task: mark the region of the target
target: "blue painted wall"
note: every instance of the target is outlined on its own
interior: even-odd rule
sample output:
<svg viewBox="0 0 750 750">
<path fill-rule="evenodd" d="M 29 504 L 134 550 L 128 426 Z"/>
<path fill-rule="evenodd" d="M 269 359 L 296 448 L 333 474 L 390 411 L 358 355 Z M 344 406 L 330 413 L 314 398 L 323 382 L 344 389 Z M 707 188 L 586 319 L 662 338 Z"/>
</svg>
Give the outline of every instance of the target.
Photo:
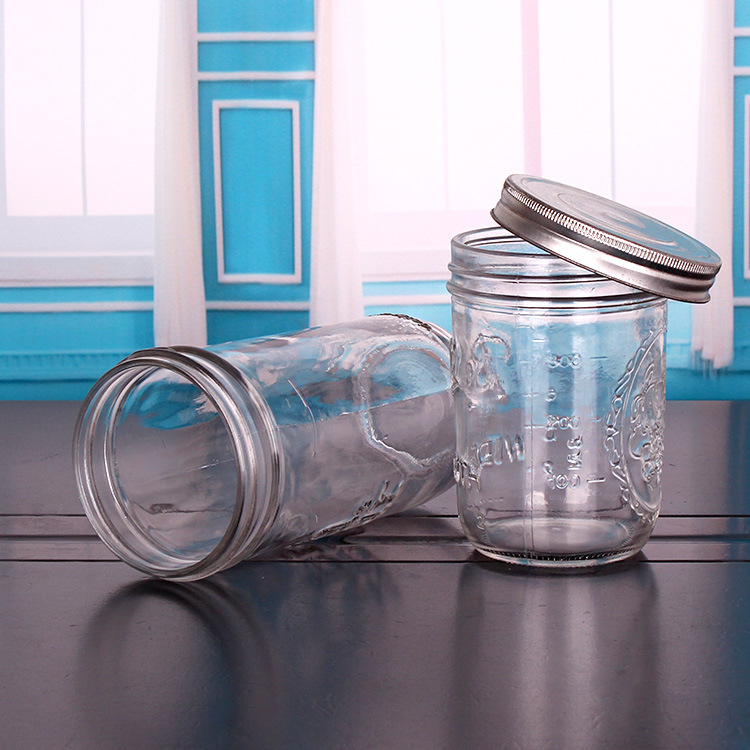
<svg viewBox="0 0 750 750">
<path fill-rule="evenodd" d="M 308 326 L 314 77 L 313 0 L 254 1 L 199 0 L 199 102 L 204 261 L 209 342 L 213 343 L 303 328 Z M 217 166 L 222 178 L 217 181 Z"/>
</svg>

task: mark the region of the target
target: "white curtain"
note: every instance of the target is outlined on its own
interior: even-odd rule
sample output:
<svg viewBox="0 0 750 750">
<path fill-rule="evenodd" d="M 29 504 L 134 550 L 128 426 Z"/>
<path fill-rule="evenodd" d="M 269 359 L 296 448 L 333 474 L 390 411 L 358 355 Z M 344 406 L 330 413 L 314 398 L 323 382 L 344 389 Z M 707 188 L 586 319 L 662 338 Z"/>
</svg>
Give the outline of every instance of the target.
<svg viewBox="0 0 750 750">
<path fill-rule="evenodd" d="M 359 3 L 348 0 L 315 0 L 316 56 L 313 169 L 312 237 L 311 242 L 311 325 L 322 325 L 360 317 L 363 313 L 362 280 L 355 228 L 355 192 L 358 187 L 354 180 L 351 101 L 353 97 L 354 77 L 352 61 L 356 52 L 353 48 L 353 36 L 350 32 Z"/>
<path fill-rule="evenodd" d="M 204 346 L 206 342 L 205 296 L 202 265 L 201 212 L 199 169 L 197 80 L 197 13 L 196 0 L 161 0 L 161 7 L 158 79 L 157 78 L 155 208 L 156 240 L 154 266 L 154 338 L 157 346 L 180 345 Z"/>
<path fill-rule="evenodd" d="M 732 240 L 733 132 L 733 50 L 734 4 L 732 0 L 704 0 L 704 11 L 701 92 L 699 121 L 698 174 L 696 212 L 696 237 L 721 255 L 723 266 L 711 291 L 712 299 L 708 304 L 694 307 L 693 315 L 692 348 L 702 362 L 716 369 L 730 365 L 733 357 L 734 326 L 733 317 Z"/>
</svg>

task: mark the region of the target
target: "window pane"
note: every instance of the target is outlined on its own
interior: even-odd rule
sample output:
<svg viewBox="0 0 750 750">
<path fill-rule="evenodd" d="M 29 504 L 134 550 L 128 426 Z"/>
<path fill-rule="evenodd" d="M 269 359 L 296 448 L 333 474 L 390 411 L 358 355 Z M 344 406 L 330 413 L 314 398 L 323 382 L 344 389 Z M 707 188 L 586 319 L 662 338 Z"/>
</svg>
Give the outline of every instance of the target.
<svg viewBox="0 0 750 750">
<path fill-rule="evenodd" d="M 702 11 L 701 0 L 614 0 L 614 55 L 616 200 L 655 214 L 689 232 L 693 231 L 696 184 L 696 166 Z"/>
<path fill-rule="evenodd" d="M 467 3 L 463 0 L 448 0 L 445 4 L 445 24 L 446 36 L 445 63 L 446 79 L 449 204 L 451 209 L 481 209 L 483 221 L 487 221 L 489 209 L 499 197 L 506 174 L 523 171 L 524 155 L 522 67 L 520 4 L 517 0 L 501 0 Z"/>
<path fill-rule="evenodd" d="M 539 0 L 539 32 L 542 146 L 542 169 L 545 177 L 574 185 L 608 197 L 611 193 L 611 127 L 609 19 L 608 3 L 603 0 Z"/>
<path fill-rule="evenodd" d="M 520 6 L 517 0 L 491 0 L 467 4 L 462 0 L 449 0 L 437 6 L 433 0 L 389 0 L 366 3 L 365 32 L 365 123 L 370 211 L 387 212 L 482 209 L 484 215 L 495 202 L 506 173 L 523 170 L 523 105 Z"/>
<path fill-rule="evenodd" d="M 10 216 L 56 215 L 81 215 L 83 208 L 82 199 L 80 69 L 81 39 L 80 0 L 4 0 L 5 42 L 5 143 L 7 210 Z"/>
<path fill-rule="evenodd" d="M 369 206 L 372 211 L 400 211 L 444 208 L 446 202 L 444 129 L 442 14 L 433 0 L 367 0 L 365 17 L 365 43 L 366 139 L 369 197 Z"/>
<path fill-rule="evenodd" d="M 84 6 L 85 75 L 84 79 L 87 212 L 91 215 L 121 215 L 154 213 L 154 128 L 159 4 L 153 0 L 85 0 Z"/>
</svg>

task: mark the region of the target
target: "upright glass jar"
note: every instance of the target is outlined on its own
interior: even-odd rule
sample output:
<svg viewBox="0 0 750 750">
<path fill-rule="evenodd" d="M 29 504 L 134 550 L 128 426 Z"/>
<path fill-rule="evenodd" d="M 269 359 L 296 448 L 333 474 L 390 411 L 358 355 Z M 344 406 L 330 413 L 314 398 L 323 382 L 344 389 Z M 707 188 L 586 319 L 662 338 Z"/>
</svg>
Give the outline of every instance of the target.
<svg viewBox="0 0 750 750">
<path fill-rule="evenodd" d="M 387 514 L 418 505 L 451 486 L 454 433 L 448 335 L 439 327 L 404 316 L 380 315 L 350 323 L 199 349 L 195 348 L 153 349 L 135 353 L 103 376 L 92 389 L 81 410 L 74 440 L 74 463 L 84 509 L 101 539 L 122 559 L 150 575 L 186 580 L 197 579 L 269 550 L 342 532 Z"/>
<path fill-rule="evenodd" d="M 721 262 L 712 251 L 669 227 L 602 198 L 555 183 L 524 176 L 510 176 L 493 214 L 511 233 L 499 227 L 460 234 L 452 242 L 453 362 L 457 440 L 455 467 L 461 521 L 468 538 L 479 551 L 493 558 L 540 566 L 586 566 L 622 559 L 640 550 L 652 532 L 660 507 L 664 431 L 666 296 L 702 302 Z"/>
</svg>

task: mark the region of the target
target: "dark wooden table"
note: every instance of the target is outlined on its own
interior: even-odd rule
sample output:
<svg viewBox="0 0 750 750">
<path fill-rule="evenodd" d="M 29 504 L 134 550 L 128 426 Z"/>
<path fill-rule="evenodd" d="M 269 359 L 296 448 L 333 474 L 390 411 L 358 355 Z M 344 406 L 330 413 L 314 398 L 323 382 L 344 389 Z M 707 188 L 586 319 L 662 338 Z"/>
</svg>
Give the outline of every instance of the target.
<svg viewBox="0 0 750 750">
<path fill-rule="evenodd" d="M 536 574 L 481 560 L 462 538 L 451 492 L 406 516 L 380 520 L 358 535 L 285 553 L 273 559 L 245 563 L 201 583 L 177 584 L 149 580 L 113 558 L 92 532 L 78 505 L 69 455 L 77 403 L 0 403 L 0 749 L 213 748 L 462 748 L 607 748 L 750 748 L 750 402 L 669 402 L 667 416 L 663 512 L 651 541 L 636 560 L 584 574 Z"/>
</svg>

